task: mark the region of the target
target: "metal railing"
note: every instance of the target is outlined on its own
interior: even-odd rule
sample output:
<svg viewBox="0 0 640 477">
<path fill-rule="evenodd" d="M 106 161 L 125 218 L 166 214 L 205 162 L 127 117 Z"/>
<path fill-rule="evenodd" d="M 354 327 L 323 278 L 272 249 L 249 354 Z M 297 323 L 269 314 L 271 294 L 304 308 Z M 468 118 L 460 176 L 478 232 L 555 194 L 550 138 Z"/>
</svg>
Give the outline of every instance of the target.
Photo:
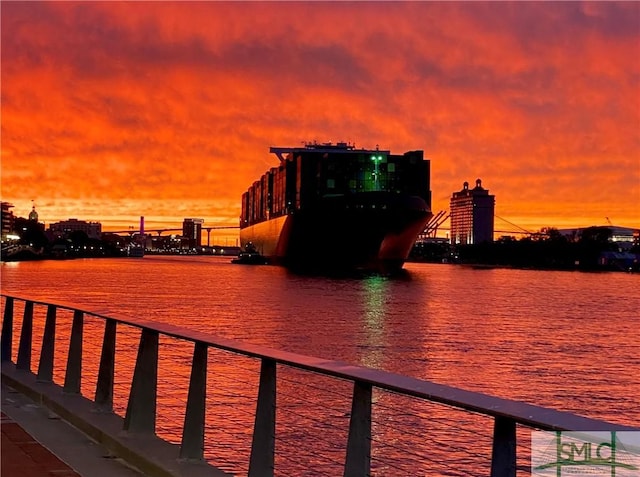
<svg viewBox="0 0 640 477">
<path fill-rule="evenodd" d="M 276 456 L 276 434 L 277 370 L 283 366 L 349 382 L 352 386 L 348 436 L 342 446 L 346 451 L 343 467 L 343 476 L 368 476 L 371 472 L 372 428 L 373 389 L 383 390 L 407 397 L 482 415 L 493 419 L 490 473 L 491 477 L 516 475 L 516 426 L 548 431 L 639 430 L 633 427 L 614 424 L 573 414 L 460 389 L 406 376 L 350 364 L 266 348 L 164 323 L 88 311 L 77 305 L 47 302 L 3 294 L 4 310 L 0 347 L 0 357 L 3 364 L 13 363 L 14 303 L 23 302 L 24 306 L 15 369 L 28 373 L 32 372 L 32 351 L 34 347 L 34 306 L 47 308 L 36 375 L 39 382 L 53 382 L 57 310 L 69 310 L 73 316 L 64 371 L 63 393 L 76 394 L 81 393 L 84 319 L 86 315 L 105 321 L 93 405 L 97 411 L 113 412 L 116 339 L 120 327 L 134 327 L 141 331 L 122 430 L 130 433 L 155 435 L 157 414 L 159 337 L 166 336 L 193 343 L 189 383 L 179 453 L 181 459 L 204 460 L 207 395 L 208 351 L 212 347 L 261 361 L 248 468 L 248 476 L 273 476 Z"/>
</svg>

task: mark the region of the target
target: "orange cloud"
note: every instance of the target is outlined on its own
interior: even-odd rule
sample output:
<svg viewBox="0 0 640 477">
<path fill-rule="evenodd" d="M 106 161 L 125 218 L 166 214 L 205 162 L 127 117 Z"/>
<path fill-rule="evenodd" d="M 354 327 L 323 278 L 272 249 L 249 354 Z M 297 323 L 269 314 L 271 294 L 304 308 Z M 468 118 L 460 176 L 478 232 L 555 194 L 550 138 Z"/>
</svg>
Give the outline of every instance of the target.
<svg viewBox="0 0 640 477">
<path fill-rule="evenodd" d="M 267 153 L 270 145 L 294 146 L 308 140 L 356 142 L 356 146 L 388 148 L 395 152 L 421 148 L 432 161 L 433 209 L 446 209 L 452 192 L 479 177 L 496 197 L 498 215 L 531 229 L 602 223 L 606 215 L 618 225 L 640 226 L 640 68 L 638 61 L 640 6 L 633 2 L 573 3 L 475 3 L 161 2 L 3 2 L 2 15 L 2 198 L 15 204 L 17 215 L 26 215 L 34 198 L 43 219 L 49 222 L 75 217 L 107 223 L 136 223 L 140 214 L 155 222 L 176 225 L 185 217 L 200 216 L 210 224 L 237 224 L 241 193 L 277 160 Z"/>
</svg>

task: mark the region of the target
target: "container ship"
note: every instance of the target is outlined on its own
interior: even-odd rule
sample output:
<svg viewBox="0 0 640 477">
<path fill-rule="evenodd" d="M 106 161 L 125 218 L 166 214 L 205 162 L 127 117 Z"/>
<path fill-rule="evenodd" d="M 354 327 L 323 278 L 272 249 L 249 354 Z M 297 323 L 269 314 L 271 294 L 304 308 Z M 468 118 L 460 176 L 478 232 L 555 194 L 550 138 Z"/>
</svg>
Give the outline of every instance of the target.
<svg viewBox="0 0 640 477">
<path fill-rule="evenodd" d="M 270 169 L 242 195 L 242 210 L 240 220 L 240 239 L 243 246 L 249 243 L 271 263 L 280 264 L 299 271 L 325 272 L 357 270 L 388 273 L 401 270 L 416 239 L 431 217 L 430 161 L 424 159 L 422 150 L 410 151 L 400 155 L 393 155 L 387 150 L 356 149 L 355 144 L 339 143 L 306 144 L 301 147 L 271 147 L 269 151 L 278 157 L 279 165 Z"/>
</svg>

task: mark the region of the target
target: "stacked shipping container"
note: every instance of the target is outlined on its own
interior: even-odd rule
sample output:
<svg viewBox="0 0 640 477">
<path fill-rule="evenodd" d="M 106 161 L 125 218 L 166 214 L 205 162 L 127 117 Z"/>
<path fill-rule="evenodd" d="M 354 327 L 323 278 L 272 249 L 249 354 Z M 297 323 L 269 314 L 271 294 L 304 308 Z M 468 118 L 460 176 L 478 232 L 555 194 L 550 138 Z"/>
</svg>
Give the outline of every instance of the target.
<svg viewBox="0 0 640 477">
<path fill-rule="evenodd" d="M 242 195 L 241 228 L 284 215 L 305 207 L 313 207 L 323 196 L 340 195 L 356 195 L 363 192 L 384 191 L 422 197 L 429 205 L 431 201 L 429 170 L 430 166 L 429 161 L 423 160 L 423 151 L 410 151 L 400 155 L 392 155 L 387 151 L 355 150 L 351 148 L 331 146 L 330 148 L 314 147 L 292 149 L 278 167 L 271 168 Z"/>
</svg>

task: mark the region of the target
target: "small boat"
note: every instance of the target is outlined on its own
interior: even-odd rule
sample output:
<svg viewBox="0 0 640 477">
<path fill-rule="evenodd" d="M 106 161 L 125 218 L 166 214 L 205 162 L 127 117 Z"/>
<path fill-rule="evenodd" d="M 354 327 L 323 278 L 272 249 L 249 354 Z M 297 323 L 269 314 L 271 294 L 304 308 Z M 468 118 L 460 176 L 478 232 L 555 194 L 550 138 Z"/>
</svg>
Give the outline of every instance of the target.
<svg viewBox="0 0 640 477">
<path fill-rule="evenodd" d="M 239 253 L 238 257 L 232 260 L 232 263 L 236 264 L 257 265 L 266 264 L 268 263 L 266 258 L 258 252 L 252 242 L 248 242 L 243 250 Z"/>
<path fill-rule="evenodd" d="M 145 251 L 143 247 L 139 246 L 129 246 L 127 250 L 127 256 L 129 257 L 133 257 L 140 258 L 144 257 L 144 253 Z"/>
</svg>

